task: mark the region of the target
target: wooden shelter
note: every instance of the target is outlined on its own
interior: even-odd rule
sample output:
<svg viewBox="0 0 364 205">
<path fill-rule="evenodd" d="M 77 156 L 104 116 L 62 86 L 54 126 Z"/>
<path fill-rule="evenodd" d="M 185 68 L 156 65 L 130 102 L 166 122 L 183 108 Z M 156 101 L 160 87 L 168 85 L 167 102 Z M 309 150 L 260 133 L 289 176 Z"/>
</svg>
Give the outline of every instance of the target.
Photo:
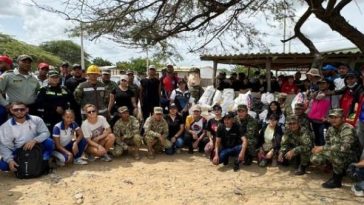
<svg viewBox="0 0 364 205">
<path fill-rule="evenodd" d="M 253 53 L 249 54 L 225 55 L 201 55 L 200 59 L 204 61 L 213 61 L 213 76 L 216 76 L 217 68 L 217 64 L 226 64 L 239 65 L 256 68 L 267 69 L 266 75 L 267 73 L 268 90 L 272 89 L 271 88 L 270 77 L 270 71 L 273 70 L 286 71 L 305 70 L 309 69 L 314 58 L 314 55 L 309 53 Z M 352 68 L 359 64 L 364 64 L 364 54 L 356 48 L 350 48 L 344 49 L 324 52 L 321 54 L 323 59 L 323 64 L 332 63 L 332 64 L 339 63 L 343 63 L 347 64 Z M 216 80 L 214 77 L 213 81 L 215 85 Z"/>
</svg>

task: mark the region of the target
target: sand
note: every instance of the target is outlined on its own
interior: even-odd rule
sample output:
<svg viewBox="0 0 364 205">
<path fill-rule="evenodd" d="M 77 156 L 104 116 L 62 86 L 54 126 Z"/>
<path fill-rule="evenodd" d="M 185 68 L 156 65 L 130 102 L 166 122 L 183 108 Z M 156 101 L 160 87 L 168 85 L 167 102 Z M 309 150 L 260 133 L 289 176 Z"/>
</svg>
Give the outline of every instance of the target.
<svg viewBox="0 0 364 205">
<path fill-rule="evenodd" d="M 105 162 L 98 160 L 85 166 L 71 165 L 57 169 L 51 174 L 35 179 L 21 180 L 17 179 L 10 173 L 0 173 L 0 205 L 15 204 L 34 204 L 38 205 L 69 204 L 195 204 L 252 204 L 256 205 L 271 204 L 364 204 L 364 198 L 354 196 L 350 189 L 352 182 L 348 179 L 344 180 L 343 188 L 331 190 L 321 188 L 321 184 L 331 176 L 318 171 L 311 168 L 308 174 L 303 176 L 294 176 L 292 167 L 275 167 L 261 168 L 254 164 L 250 166 L 242 166 L 238 172 L 232 171 L 232 165 L 224 166 L 213 166 L 208 159 L 201 154 L 197 153 L 191 155 L 184 152 L 173 156 L 159 155 L 153 161 L 144 157 L 139 161 L 134 160 L 131 156 L 123 156 L 110 162 Z"/>
</svg>

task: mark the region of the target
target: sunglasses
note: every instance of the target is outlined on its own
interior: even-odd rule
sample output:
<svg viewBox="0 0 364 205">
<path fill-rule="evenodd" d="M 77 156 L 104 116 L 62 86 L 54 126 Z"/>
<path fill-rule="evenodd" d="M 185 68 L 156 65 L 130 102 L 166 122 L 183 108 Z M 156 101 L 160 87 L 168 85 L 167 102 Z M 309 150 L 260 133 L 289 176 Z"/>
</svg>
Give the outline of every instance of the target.
<svg viewBox="0 0 364 205">
<path fill-rule="evenodd" d="M 96 113 L 96 110 L 90 110 L 86 112 L 89 114 Z"/>
<path fill-rule="evenodd" d="M 13 110 L 13 112 L 23 112 L 27 109 L 25 108 L 16 108 L 11 110 Z"/>
</svg>

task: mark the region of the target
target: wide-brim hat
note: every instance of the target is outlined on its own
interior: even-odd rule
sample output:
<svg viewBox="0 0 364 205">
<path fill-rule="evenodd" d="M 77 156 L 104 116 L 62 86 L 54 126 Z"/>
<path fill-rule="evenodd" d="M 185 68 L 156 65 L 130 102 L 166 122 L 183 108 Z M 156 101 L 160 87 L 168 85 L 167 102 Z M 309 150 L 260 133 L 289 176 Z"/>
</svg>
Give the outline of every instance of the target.
<svg viewBox="0 0 364 205">
<path fill-rule="evenodd" d="M 316 77 L 321 77 L 321 75 L 319 69 L 315 68 L 311 68 L 306 74 L 306 75 L 310 75 Z"/>
</svg>

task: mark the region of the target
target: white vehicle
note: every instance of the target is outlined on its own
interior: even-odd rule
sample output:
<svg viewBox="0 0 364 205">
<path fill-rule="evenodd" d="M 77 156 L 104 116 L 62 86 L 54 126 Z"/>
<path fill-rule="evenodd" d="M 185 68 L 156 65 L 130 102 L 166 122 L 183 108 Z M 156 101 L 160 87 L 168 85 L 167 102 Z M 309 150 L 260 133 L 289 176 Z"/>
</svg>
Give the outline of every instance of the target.
<svg viewBox="0 0 364 205">
<path fill-rule="evenodd" d="M 117 83 L 118 84 L 119 84 L 121 77 L 121 75 L 112 75 L 110 79 L 111 80 Z M 134 75 L 134 84 L 137 84 L 135 85 L 140 86 L 140 80 L 138 76 Z"/>
</svg>

